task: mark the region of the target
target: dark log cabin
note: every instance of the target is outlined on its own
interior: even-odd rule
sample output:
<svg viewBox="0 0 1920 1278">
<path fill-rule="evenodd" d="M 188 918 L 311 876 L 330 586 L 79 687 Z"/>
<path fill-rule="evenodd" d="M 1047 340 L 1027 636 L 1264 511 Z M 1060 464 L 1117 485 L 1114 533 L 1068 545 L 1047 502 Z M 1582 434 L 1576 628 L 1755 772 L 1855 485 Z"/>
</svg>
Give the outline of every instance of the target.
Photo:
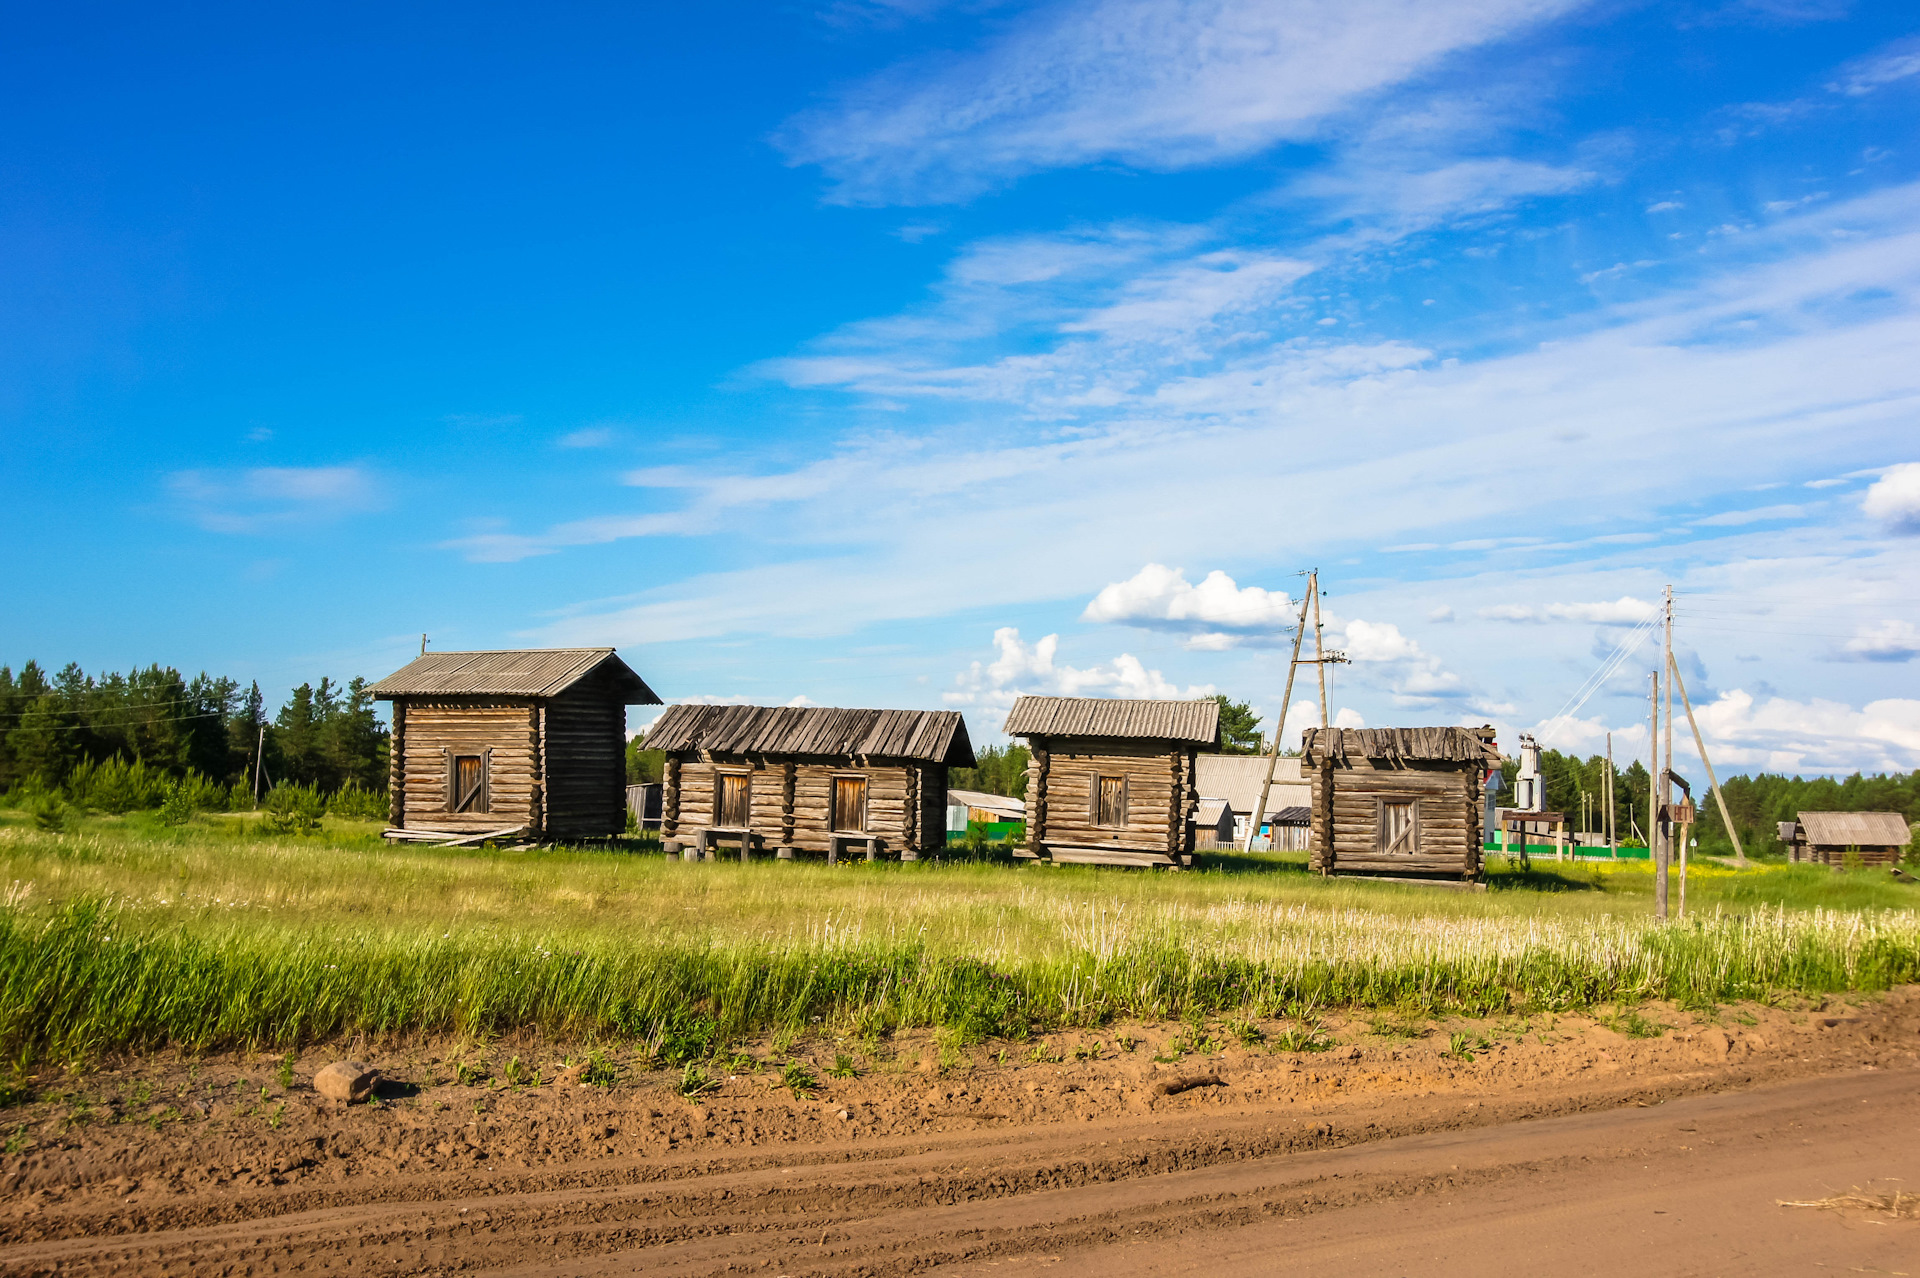
<svg viewBox="0 0 1920 1278">
<path fill-rule="evenodd" d="M 1142 867 L 1191 865 L 1195 848 L 1196 757 L 1219 748 L 1219 707 L 1217 701 L 1162 701 L 1022 696 L 1007 715 L 1006 734 L 1026 738 L 1031 752 L 1027 785 L 1028 843 L 1017 855 L 1035 860 Z"/>
<path fill-rule="evenodd" d="M 1352 874 L 1476 880 L 1482 871 L 1482 788 L 1486 775 L 1501 763 L 1493 728 L 1432 727 L 1395 729 L 1309 729 L 1303 734 L 1302 771 L 1312 787 L 1310 867 L 1324 874 Z"/>
<path fill-rule="evenodd" d="M 393 835 L 513 833 L 552 839 L 612 837 L 625 829 L 626 705 L 660 703 L 660 699 L 610 648 L 427 653 L 372 687 L 374 697 L 393 702 L 389 791 Z"/>
<path fill-rule="evenodd" d="M 1903 816 L 1896 812 L 1800 812 L 1798 822 L 1780 822 L 1782 839 L 1789 844 L 1789 860 L 1843 867 L 1852 856 L 1861 866 L 1897 866 L 1911 844 L 1911 832 Z"/>
<path fill-rule="evenodd" d="M 781 860 L 802 853 L 824 855 L 831 861 L 855 851 L 870 859 L 892 854 L 906 861 L 941 852 L 946 842 L 947 768 L 976 763 L 964 721 L 958 712 L 786 707 L 674 705 L 647 731 L 646 748 L 666 751 L 662 836 L 665 849 L 686 859 L 712 859 L 719 845 L 737 845 L 743 860 L 769 848 Z"/>
</svg>

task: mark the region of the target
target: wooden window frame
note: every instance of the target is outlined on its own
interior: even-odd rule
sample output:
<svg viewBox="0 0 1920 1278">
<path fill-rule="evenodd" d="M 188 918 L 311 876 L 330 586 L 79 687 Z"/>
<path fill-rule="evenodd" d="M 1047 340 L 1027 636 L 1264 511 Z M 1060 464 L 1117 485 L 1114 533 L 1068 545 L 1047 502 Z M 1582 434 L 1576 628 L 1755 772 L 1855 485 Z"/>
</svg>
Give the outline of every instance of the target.
<svg viewBox="0 0 1920 1278">
<path fill-rule="evenodd" d="M 491 813 L 491 747 L 475 753 L 456 753 L 448 746 L 443 751 L 446 761 L 445 810 L 449 815 L 483 815 Z M 477 759 L 479 763 L 479 783 L 474 792 L 475 800 L 472 804 L 461 804 L 458 786 L 459 761 L 463 759 Z"/>
<path fill-rule="evenodd" d="M 830 775 L 828 802 L 828 824 L 830 833 L 842 833 L 867 834 L 871 823 L 871 779 L 869 774 L 860 772 L 838 772 Z M 862 782 L 860 824 L 856 829 L 841 828 L 836 822 L 838 783 L 843 780 L 857 780 Z"/>
<path fill-rule="evenodd" d="M 1398 796 L 1375 796 L 1376 813 L 1375 836 L 1375 854 L 1379 856 L 1410 857 L 1419 855 L 1421 844 L 1421 800 L 1417 797 L 1410 798 Z M 1410 809 L 1408 846 L 1405 851 L 1391 851 L 1386 845 L 1386 830 L 1385 813 L 1388 804 L 1404 804 Z"/>
<path fill-rule="evenodd" d="M 736 768 L 724 769 L 716 768 L 713 774 L 713 797 L 710 823 L 714 828 L 731 829 L 751 829 L 753 800 L 752 791 L 754 775 L 753 770 Z M 741 778 L 745 783 L 745 820 L 737 826 L 724 824 L 723 819 L 723 809 L 726 779 L 732 777 Z"/>
<path fill-rule="evenodd" d="M 1099 829 L 1125 829 L 1130 815 L 1130 791 L 1129 780 L 1126 774 L 1101 774 L 1096 772 L 1091 774 L 1089 814 L 1091 825 Z M 1119 785 L 1119 803 L 1118 820 L 1113 822 L 1103 821 L 1101 798 L 1104 782 L 1117 781 Z"/>
</svg>

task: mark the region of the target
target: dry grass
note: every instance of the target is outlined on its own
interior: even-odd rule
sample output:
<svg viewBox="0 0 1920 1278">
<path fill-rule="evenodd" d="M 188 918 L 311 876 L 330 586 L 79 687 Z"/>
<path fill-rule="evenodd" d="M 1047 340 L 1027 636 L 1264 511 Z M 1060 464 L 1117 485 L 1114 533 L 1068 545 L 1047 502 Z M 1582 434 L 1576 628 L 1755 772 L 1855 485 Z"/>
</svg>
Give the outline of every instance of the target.
<svg viewBox="0 0 1920 1278">
<path fill-rule="evenodd" d="M 1920 1193 L 1911 1193 L 1900 1190 L 1878 1193 L 1857 1188 L 1846 1193 L 1815 1200 L 1798 1201 L 1778 1200 L 1780 1206 L 1841 1211 L 1860 1211 L 1896 1219 L 1920 1219 Z"/>
</svg>

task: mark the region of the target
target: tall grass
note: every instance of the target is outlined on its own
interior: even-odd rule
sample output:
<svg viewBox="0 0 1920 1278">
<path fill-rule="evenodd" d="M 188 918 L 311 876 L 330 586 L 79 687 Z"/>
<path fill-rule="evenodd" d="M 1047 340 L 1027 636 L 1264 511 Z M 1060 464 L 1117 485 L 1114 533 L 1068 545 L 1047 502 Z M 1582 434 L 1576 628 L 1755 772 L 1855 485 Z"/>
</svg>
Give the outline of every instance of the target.
<svg viewBox="0 0 1920 1278">
<path fill-rule="evenodd" d="M 1560 1008 L 1652 997 L 1718 1002 L 1788 991 L 1871 989 L 1920 978 L 1920 918 L 1912 909 L 1797 907 L 1785 899 L 1713 906 L 1687 923 L 1657 927 L 1641 913 L 1646 872 L 1625 869 L 1567 884 L 1580 890 L 1457 894 L 1319 879 L 1295 872 L 1170 876 L 974 866 L 683 865 L 657 857 L 596 853 L 499 854 L 387 848 L 334 827 L 318 839 L 260 839 L 244 819 L 220 818 L 224 825 L 184 831 L 96 823 L 78 835 L 0 828 L 0 882 L 14 885 L 0 906 L 0 1049 L 16 1060 L 81 1056 L 117 1048 L 285 1047 L 347 1033 L 423 1032 L 483 1036 L 531 1027 L 560 1036 L 628 1037 L 670 1060 L 692 1058 L 735 1036 L 816 1029 L 872 1035 L 903 1027 L 938 1027 L 956 1040 L 1022 1036 L 1059 1027 L 1239 1012 L 1270 1016 L 1319 1007 L 1402 1007 L 1487 1013 L 1521 1005 Z M 1701 899 L 1772 883 L 1781 899 L 1851 878 L 1797 868 L 1702 879 Z"/>
</svg>

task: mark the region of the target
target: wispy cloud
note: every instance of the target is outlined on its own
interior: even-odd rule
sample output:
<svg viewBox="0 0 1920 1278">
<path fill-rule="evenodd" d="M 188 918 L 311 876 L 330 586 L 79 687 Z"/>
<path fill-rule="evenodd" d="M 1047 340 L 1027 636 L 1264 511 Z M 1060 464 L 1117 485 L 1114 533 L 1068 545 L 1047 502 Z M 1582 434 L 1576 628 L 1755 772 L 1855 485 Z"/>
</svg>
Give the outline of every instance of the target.
<svg viewBox="0 0 1920 1278">
<path fill-rule="evenodd" d="M 1479 617 L 1489 620 L 1526 623 L 1573 622 L 1607 625 L 1634 625 L 1651 618 L 1660 608 L 1654 603 L 1627 596 L 1614 601 L 1553 603 L 1543 605 L 1513 604 L 1490 606 L 1478 610 Z"/>
<path fill-rule="evenodd" d="M 835 105 L 801 114 L 782 130 L 778 140 L 794 163 L 820 165 L 836 183 L 836 198 L 853 203 L 920 203 L 962 199 L 1035 171 L 1113 160 L 1160 170 L 1244 157 L 1283 139 L 1309 136 L 1327 116 L 1372 93 L 1426 70 L 1448 54 L 1499 39 L 1575 7 L 1572 0 L 1472 0 L 1440 6 L 1415 0 L 1300 0 L 1284 5 L 1248 5 L 1219 0 L 1070 0 L 1045 6 L 975 53 L 902 65 L 849 90 Z"/>
<path fill-rule="evenodd" d="M 618 437 L 615 428 L 603 426 L 579 429 L 564 435 L 557 441 L 560 447 L 572 449 L 593 449 L 606 447 L 614 443 Z"/>
<path fill-rule="evenodd" d="M 169 492 L 195 523 L 210 531 L 234 534 L 259 534 L 338 518 L 372 508 L 378 501 L 378 491 L 371 473 L 358 466 L 266 467 L 235 470 L 199 469 L 175 472 L 166 479 Z"/>
<path fill-rule="evenodd" d="M 1872 54 L 1848 63 L 1829 86 L 1832 91 L 1849 96 L 1865 96 L 1897 82 L 1920 76 L 1920 37 L 1910 37 L 1895 42 Z"/>
</svg>

